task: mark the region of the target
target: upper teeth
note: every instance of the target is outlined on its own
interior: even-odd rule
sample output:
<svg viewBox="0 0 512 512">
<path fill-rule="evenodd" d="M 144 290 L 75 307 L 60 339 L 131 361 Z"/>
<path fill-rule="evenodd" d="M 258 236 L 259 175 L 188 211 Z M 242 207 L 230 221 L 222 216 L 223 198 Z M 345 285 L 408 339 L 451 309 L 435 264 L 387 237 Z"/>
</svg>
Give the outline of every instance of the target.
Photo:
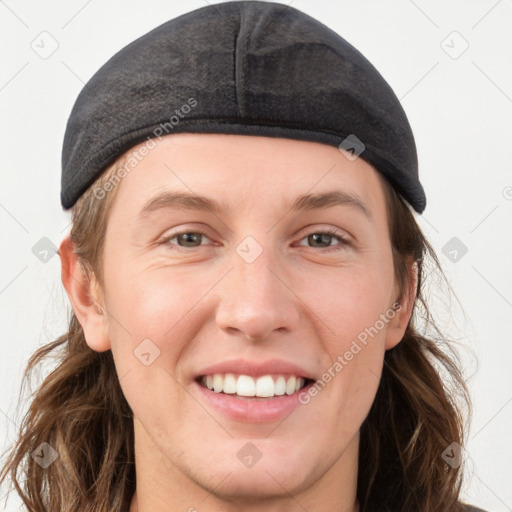
<svg viewBox="0 0 512 512">
<path fill-rule="evenodd" d="M 215 374 L 202 377 L 202 384 L 209 389 L 219 393 L 235 394 L 246 397 L 269 397 L 287 394 L 291 395 L 303 387 L 305 383 L 305 379 L 301 377 L 279 375 L 274 379 L 272 375 L 267 375 L 261 376 L 256 379 L 251 376 L 245 375 L 237 375 L 230 373 L 225 374 Z"/>
</svg>

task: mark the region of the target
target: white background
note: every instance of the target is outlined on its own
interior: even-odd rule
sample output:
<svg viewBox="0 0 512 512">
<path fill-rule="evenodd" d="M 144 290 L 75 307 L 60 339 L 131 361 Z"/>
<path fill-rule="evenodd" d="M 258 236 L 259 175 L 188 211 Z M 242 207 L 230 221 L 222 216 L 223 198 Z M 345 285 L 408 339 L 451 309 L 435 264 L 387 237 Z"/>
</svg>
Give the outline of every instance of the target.
<svg viewBox="0 0 512 512">
<path fill-rule="evenodd" d="M 463 492 L 467 500 L 493 512 L 512 511 L 512 373 L 510 369 L 512 361 L 512 225 L 512 0 L 451 1 L 429 0 L 364 1 L 292 0 L 291 5 L 319 19 L 348 40 L 376 66 L 401 99 L 415 133 L 420 163 L 420 176 L 427 193 L 428 207 L 419 221 L 436 250 L 465 314 L 454 304 L 453 315 L 447 314 L 448 300 L 433 292 L 432 299 L 449 332 L 459 340 L 475 409 L 465 454 L 468 468 Z M 203 1 L 126 1 L 72 0 L 65 2 L 0 0 L 0 35 L 3 54 L 0 81 L 1 128 L 0 255 L 0 390 L 0 450 L 13 440 L 20 413 L 16 409 L 22 371 L 33 350 L 65 332 L 68 305 L 60 283 L 58 255 L 43 263 L 31 252 L 34 245 L 45 236 L 57 247 L 69 228 L 69 217 L 60 208 L 60 154 L 67 117 L 82 86 L 104 62 L 125 45 L 168 19 L 207 4 Z M 468 248 L 454 263 L 444 245 L 455 236 Z M 51 49 L 58 44 L 56 52 L 44 59 L 31 47 Z M 18 510 L 14 492 L 8 503 L 8 510 Z"/>
</svg>

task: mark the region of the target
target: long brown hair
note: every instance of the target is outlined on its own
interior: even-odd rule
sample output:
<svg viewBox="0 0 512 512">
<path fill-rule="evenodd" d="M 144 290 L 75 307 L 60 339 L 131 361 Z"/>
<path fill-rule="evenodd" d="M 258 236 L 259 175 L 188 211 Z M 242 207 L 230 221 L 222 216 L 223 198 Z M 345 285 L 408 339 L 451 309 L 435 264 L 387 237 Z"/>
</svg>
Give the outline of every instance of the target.
<svg viewBox="0 0 512 512">
<path fill-rule="evenodd" d="M 409 278 L 408 265 L 413 258 L 418 267 L 418 286 L 413 315 L 402 340 L 396 347 L 386 352 L 381 380 L 374 403 L 361 428 L 358 482 L 357 493 L 361 512 L 457 512 L 463 510 L 458 500 L 462 478 L 462 466 L 452 467 L 443 460 L 443 451 L 453 443 L 463 446 L 464 411 L 470 412 L 470 402 L 457 355 L 432 320 L 423 292 L 424 264 L 427 258 L 441 270 L 434 252 L 422 233 L 410 209 L 386 181 L 382 179 L 386 198 L 395 274 L 398 283 L 404 290 Z M 26 383 L 39 364 L 56 354 L 59 363 L 32 396 L 30 406 L 23 419 L 18 436 L 0 473 L 0 484 L 9 476 L 29 512 L 127 512 L 135 487 L 134 437 L 132 413 L 120 386 L 111 351 L 95 352 L 89 348 L 77 318 L 71 313 L 68 333 L 35 351 L 28 363 L 23 377 Z M 117 170 L 115 163 L 98 178 L 73 207 L 71 238 L 83 269 L 93 273 L 102 285 L 101 258 L 109 210 L 116 194 L 114 190 L 101 199 L 94 196 L 94 189 L 105 184 Z M 30 456 L 44 441 L 57 451 L 59 457 L 45 469 Z M 421 323 L 423 333 L 417 329 Z"/>
</svg>

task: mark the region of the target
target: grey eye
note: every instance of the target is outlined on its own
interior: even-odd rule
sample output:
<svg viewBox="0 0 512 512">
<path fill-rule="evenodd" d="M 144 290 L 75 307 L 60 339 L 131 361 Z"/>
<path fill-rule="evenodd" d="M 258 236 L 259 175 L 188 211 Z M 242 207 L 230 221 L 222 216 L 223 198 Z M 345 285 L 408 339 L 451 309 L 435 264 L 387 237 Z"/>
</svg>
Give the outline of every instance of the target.
<svg viewBox="0 0 512 512">
<path fill-rule="evenodd" d="M 314 233 L 307 236 L 308 243 L 313 243 L 312 247 L 326 247 L 330 246 L 332 241 L 339 237 L 326 233 Z"/>
<path fill-rule="evenodd" d="M 183 247 L 196 247 L 201 245 L 202 237 L 204 237 L 203 233 L 193 232 L 182 233 L 177 235 L 171 240 L 175 239 L 177 240 L 177 244 Z"/>
</svg>

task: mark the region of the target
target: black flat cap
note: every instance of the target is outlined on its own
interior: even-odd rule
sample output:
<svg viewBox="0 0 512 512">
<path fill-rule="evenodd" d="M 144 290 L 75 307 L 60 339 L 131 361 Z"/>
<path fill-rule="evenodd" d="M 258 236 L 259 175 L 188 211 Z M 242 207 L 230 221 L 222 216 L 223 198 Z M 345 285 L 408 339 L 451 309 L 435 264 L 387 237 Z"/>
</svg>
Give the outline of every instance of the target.
<svg viewBox="0 0 512 512">
<path fill-rule="evenodd" d="M 426 198 L 418 177 L 417 155 L 413 134 L 405 113 L 391 87 L 365 57 L 339 35 L 315 19 L 294 8 L 278 3 L 258 1 L 238 1 L 211 5 L 172 19 L 126 46 L 101 67 L 79 94 L 68 121 L 63 145 L 61 202 L 64 208 L 70 208 L 106 167 L 127 150 L 143 141 L 178 132 L 217 133 L 281 137 L 323 143 L 349 150 L 348 156 L 363 158 L 381 172 L 418 213 L 425 209 Z"/>
</svg>

